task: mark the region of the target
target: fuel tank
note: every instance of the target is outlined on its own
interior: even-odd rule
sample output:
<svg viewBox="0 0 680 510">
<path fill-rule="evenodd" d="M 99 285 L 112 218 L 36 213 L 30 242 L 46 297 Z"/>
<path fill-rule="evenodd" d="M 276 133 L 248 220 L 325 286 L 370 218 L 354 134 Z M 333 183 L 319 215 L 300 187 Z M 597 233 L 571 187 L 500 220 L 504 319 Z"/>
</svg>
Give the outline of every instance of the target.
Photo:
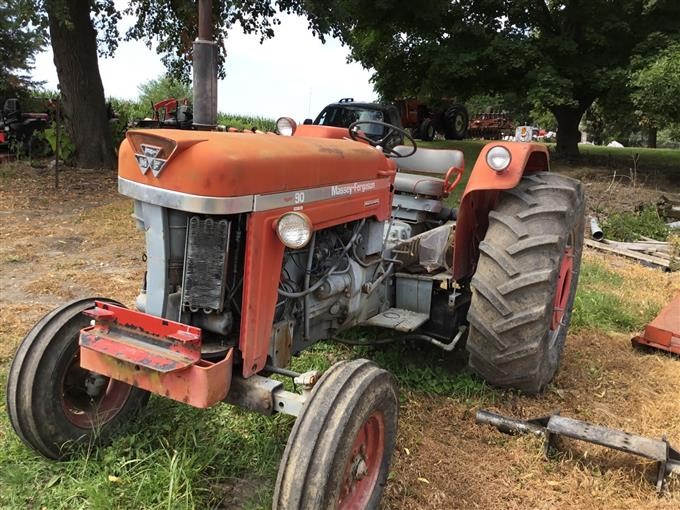
<svg viewBox="0 0 680 510">
<path fill-rule="evenodd" d="M 233 197 L 281 192 L 368 181 L 394 174 L 395 166 L 381 151 L 366 144 L 346 139 L 336 139 L 301 136 L 288 137 L 269 134 L 233 133 L 161 129 L 157 130 L 129 130 L 119 150 L 119 178 L 123 181 L 176 192 L 209 197 Z"/>
</svg>

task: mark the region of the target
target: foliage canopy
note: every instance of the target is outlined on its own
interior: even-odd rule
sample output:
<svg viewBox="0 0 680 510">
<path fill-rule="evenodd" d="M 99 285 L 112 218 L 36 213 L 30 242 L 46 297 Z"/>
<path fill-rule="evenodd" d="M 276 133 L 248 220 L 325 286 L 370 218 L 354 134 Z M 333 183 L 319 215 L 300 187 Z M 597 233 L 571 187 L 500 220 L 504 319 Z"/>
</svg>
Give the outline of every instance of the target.
<svg viewBox="0 0 680 510">
<path fill-rule="evenodd" d="M 663 127 L 676 123 L 680 123 L 680 43 L 676 43 L 663 50 L 645 66 L 638 70 L 633 72 L 631 78 L 631 84 L 633 88 L 632 100 L 647 122 L 658 127 Z"/>
<path fill-rule="evenodd" d="M 405 2 L 398 0 L 363 1 L 359 0 L 320 0 L 304 2 L 309 15 L 321 32 L 335 34 L 351 47 L 351 58 L 376 71 L 373 78 L 378 91 L 387 99 L 404 96 L 465 98 L 473 94 L 513 92 L 527 96 L 538 106 L 550 109 L 559 123 L 558 148 L 567 153 L 577 151 L 579 121 L 587 108 L 619 82 L 627 80 L 631 57 L 652 55 L 671 41 L 680 39 L 680 2 L 673 0 L 524 0 L 477 0 Z"/>
<path fill-rule="evenodd" d="M 42 49 L 45 44 L 45 40 L 41 33 L 29 24 L 30 12 L 21 1 L 13 0 L 8 0 L 0 3 L 0 98 L 17 95 L 22 89 L 27 89 L 34 85 L 29 75 L 32 68 L 34 55 Z"/>
</svg>

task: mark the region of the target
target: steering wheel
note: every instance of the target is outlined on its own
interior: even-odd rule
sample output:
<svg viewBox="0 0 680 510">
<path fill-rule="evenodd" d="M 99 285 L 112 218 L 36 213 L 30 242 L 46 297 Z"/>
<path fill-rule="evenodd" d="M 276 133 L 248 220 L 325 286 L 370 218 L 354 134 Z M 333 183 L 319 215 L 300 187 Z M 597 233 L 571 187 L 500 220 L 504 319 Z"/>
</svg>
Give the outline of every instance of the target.
<svg viewBox="0 0 680 510">
<path fill-rule="evenodd" d="M 416 152 L 417 146 L 413 137 L 403 129 L 388 123 L 372 120 L 358 120 L 349 125 L 349 133 L 352 140 L 365 142 L 374 147 L 380 147 L 387 156 L 394 158 L 399 158 L 411 156 Z M 390 139 L 398 135 L 402 135 L 410 141 L 412 145 L 412 151 L 402 154 L 391 147 L 386 146 Z M 386 129 L 386 133 L 382 138 L 375 140 L 365 135 L 358 127 L 361 124 L 373 125 L 382 127 Z"/>
</svg>

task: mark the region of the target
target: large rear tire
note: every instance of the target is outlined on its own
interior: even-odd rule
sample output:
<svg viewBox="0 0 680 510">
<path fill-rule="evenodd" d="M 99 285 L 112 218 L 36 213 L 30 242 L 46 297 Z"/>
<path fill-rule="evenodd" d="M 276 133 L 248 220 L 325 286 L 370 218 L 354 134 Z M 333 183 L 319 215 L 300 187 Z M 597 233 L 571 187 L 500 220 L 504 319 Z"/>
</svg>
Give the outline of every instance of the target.
<svg viewBox="0 0 680 510">
<path fill-rule="evenodd" d="M 358 359 L 339 363 L 330 368 L 317 383 L 292 429 L 279 469 L 273 501 L 273 510 L 368 509 L 377 508 L 386 482 L 396 439 L 398 415 L 398 391 L 393 376 L 367 360 Z"/>
<path fill-rule="evenodd" d="M 419 134 L 418 138 L 419 138 L 423 141 L 432 141 L 434 138 L 436 133 L 433 125 L 431 119 L 425 118 L 420 125 L 419 130 Z"/>
<path fill-rule="evenodd" d="M 7 408 L 11 424 L 18 435 L 27 445 L 46 457 L 53 459 L 66 458 L 74 445 L 96 439 L 100 442 L 106 442 L 116 430 L 131 419 L 148 401 L 148 392 L 88 371 L 81 368 L 79 362 L 79 332 L 91 322 L 82 312 L 95 306 L 95 300 L 112 301 L 101 298 L 87 298 L 68 303 L 54 310 L 42 318 L 32 329 L 20 344 L 10 368 L 7 386 Z"/>
<path fill-rule="evenodd" d="M 448 140 L 462 140 L 467 137 L 469 124 L 469 115 L 465 105 L 456 104 L 447 109 L 444 114 L 444 128 L 445 138 Z"/>
<path fill-rule="evenodd" d="M 480 246 L 479 262 L 471 284 L 473 292 L 468 318 L 470 325 L 467 347 L 470 368 L 494 386 L 516 388 L 528 393 L 540 393 L 552 381 L 558 369 L 569 324 L 577 285 L 583 244 L 585 198 L 580 181 L 547 172 L 524 177 L 516 188 L 502 192 L 495 210 L 490 213 L 488 230 Z"/>
</svg>

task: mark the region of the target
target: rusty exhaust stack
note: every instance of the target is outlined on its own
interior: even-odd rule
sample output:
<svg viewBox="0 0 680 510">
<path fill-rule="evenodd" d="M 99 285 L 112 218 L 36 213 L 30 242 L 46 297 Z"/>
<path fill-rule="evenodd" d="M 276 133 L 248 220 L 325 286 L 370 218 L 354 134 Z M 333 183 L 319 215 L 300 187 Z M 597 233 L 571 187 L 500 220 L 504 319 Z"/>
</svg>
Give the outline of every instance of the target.
<svg viewBox="0 0 680 510">
<path fill-rule="evenodd" d="M 198 37 L 193 43 L 193 123 L 195 128 L 201 130 L 214 130 L 217 120 L 217 46 L 213 39 L 212 6 L 212 0 L 198 0 Z"/>
</svg>

